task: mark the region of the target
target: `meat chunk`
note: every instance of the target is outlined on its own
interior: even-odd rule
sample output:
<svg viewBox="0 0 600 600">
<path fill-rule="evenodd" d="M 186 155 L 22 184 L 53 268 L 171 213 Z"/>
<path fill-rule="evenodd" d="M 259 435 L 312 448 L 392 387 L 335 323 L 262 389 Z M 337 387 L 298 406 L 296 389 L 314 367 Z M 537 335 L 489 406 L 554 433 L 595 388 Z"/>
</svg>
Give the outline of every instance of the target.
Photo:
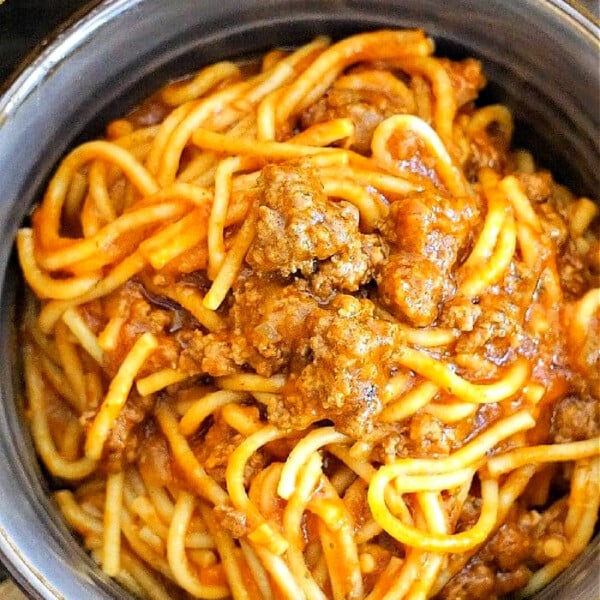
<svg viewBox="0 0 600 600">
<path fill-rule="evenodd" d="M 319 298 L 328 299 L 337 291 L 348 292 L 355 292 L 362 286 L 370 282 L 374 277 L 378 267 L 383 264 L 388 251 L 385 244 L 377 234 L 363 234 L 359 233 L 355 236 L 349 237 L 348 244 L 343 250 L 329 259 L 320 263 L 316 272 L 310 277 L 311 289 Z"/>
<path fill-rule="evenodd" d="M 384 464 L 392 462 L 398 458 L 424 458 L 441 457 L 449 454 L 458 444 L 460 440 L 455 427 L 445 424 L 435 417 L 426 413 L 419 412 L 411 417 L 399 423 L 395 423 L 390 429 L 390 433 L 384 436 L 374 447 L 374 454 L 377 460 Z"/>
<path fill-rule="evenodd" d="M 558 402 L 554 408 L 551 424 L 551 435 L 554 442 L 561 443 L 585 440 L 600 434 L 600 404 L 595 398 L 584 398 L 576 396 L 567 396 Z"/>
<path fill-rule="evenodd" d="M 402 252 L 391 255 L 378 272 L 378 292 L 380 300 L 395 315 L 418 327 L 426 326 L 432 323 L 437 317 L 439 305 L 444 298 L 447 287 L 447 281 L 440 274 L 440 270 L 430 261 L 418 255 Z"/>
<path fill-rule="evenodd" d="M 452 268 L 459 258 L 471 234 L 471 228 L 477 212 L 474 204 L 465 199 L 458 199 L 428 192 L 420 195 L 411 196 L 392 202 L 390 213 L 383 227 L 383 232 L 392 249 L 390 257 L 380 268 L 377 277 L 380 298 L 385 306 L 396 316 L 416 326 L 428 326 L 436 320 L 440 304 L 454 295 L 454 284 L 452 276 Z"/>
<path fill-rule="evenodd" d="M 321 182 L 310 168 L 296 163 L 280 165 L 266 165 L 261 174 L 262 197 L 258 210 L 257 234 L 247 253 L 246 260 L 251 267 L 258 271 L 288 276 L 299 271 L 307 277 L 316 270 L 316 261 L 328 259 L 348 246 L 349 238 L 358 235 L 358 210 L 348 202 L 330 202 L 323 191 Z"/>
<path fill-rule="evenodd" d="M 248 271 L 239 277 L 234 287 L 229 315 L 230 321 L 227 331 L 205 334 L 197 330 L 182 332 L 177 336 L 183 348 L 178 367 L 191 373 L 200 372 L 216 377 L 236 373 L 248 365 L 262 376 L 270 376 L 297 364 L 304 364 L 302 357 L 307 353 L 306 319 L 320 306 L 308 290 L 306 282 L 302 279 L 288 286 L 270 275 L 256 275 Z"/>
<path fill-rule="evenodd" d="M 379 89 L 358 88 L 333 88 L 328 93 L 306 109 L 301 116 L 301 128 L 306 128 L 314 124 L 337 118 L 351 118 L 355 128 L 355 132 L 349 147 L 359 153 L 366 155 L 370 153 L 371 139 L 375 128 L 385 119 L 393 115 L 409 112 L 412 107 L 405 99 L 392 95 L 388 95 L 383 87 Z"/>
<path fill-rule="evenodd" d="M 472 58 L 468 58 L 461 61 L 452 61 L 448 59 L 440 59 L 440 61 L 449 75 L 454 93 L 455 93 L 457 104 L 459 108 L 466 104 L 475 100 L 478 96 L 480 91 L 486 84 L 486 78 L 480 61 Z"/>
<path fill-rule="evenodd" d="M 336 202 L 329 200 L 323 192 L 321 183 L 309 167 L 294 163 L 285 165 L 270 165 L 264 168 L 261 178 L 263 189 L 262 198 L 258 210 L 257 234 L 246 256 L 247 263 L 257 272 L 278 274 L 285 277 L 298 272 L 311 280 L 313 292 L 325 301 L 336 291 L 353 292 L 373 278 L 376 266 L 382 262 L 387 251 L 378 234 L 362 234 L 359 229 L 359 212 L 354 206 L 344 201 Z"/>
<path fill-rule="evenodd" d="M 480 600 L 483 598 L 490 600 L 496 600 L 497 596 L 495 593 L 495 575 L 493 570 L 485 564 L 478 563 L 470 568 L 466 568 L 461 571 L 453 578 L 448 583 L 436 597 L 436 600 Z"/>
<path fill-rule="evenodd" d="M 215 377 L 230 375 L 239 372 L 239 367 L 234 358 L 229 338 L 226 334 L 214 333 L 205 335 L 199 330 L 178 332 L 177 339 L 182 350 L 178 362 L 178 369 L 189 374 L 198 374 L 203 373 Z"/>
<path fill-rule="evenodd" d="M 549 172 L 541 171 L 542 172 L 530 173 L 518 173 L 516 176 L 526 196 L 535 204 L 539 204 L 547 201 L 553 192 L 552 177 Z"/>
<path fill-rule="evenodd" d="M 307 351 L 306 328 L 306 321 L 313 312 L 319 308 L 314 298 L 304 289 L 301 283 L 294 285 L 284 285 L 269 276 L 250 275 L 239 279 L 234 290 L 234 302 L 230 311 L 233 321 L 232 352 L 235 360 L 238 364 L 248 364 L 261 375 L 269 376 L 284 369 L 292 362 L 300 362 Z"/>
<path fill-rule="evenodd" d="M 244 436 L 228 425 L 219 413 L 217 414 L 204 436 L 198 435 L 190 439 L 190 445 L 199 462 L 203 465 L 207 473 L 221 485 L 226 486 L 225 475 L 230 456 L 243 441 Z M 266 465 L 268 461 L 263 450 L 259 450 L 247 461 L 244 473 L 245 484 L 249 484 L 252 478 Z M 259 411 L 254 407 L 253 410 Z"/>
<path fill-rule="evenodd" d="M 143 430 L 142 425 L 154 407 L 154 400 L 153 396 L 142 397 L 132 392 L 112 427 L 104 447 L 107 469 L 111 471 L 117 471 L 137 460 L 138 453 L 142 438 Z"/>
<path fill-rule="evenodd" d="M 288 429 L 302 429 L 319 420 L 331 419 L 339 430 L 358 438 L 371 432 L 374 418 L 382 408 L 380 394 L 390 374 L 395 344 L 395 329 L 393 325 L 373 316 L 373 305 L 370 301 L 339 294 L 334 300 L 328 310 L 314 313 L 307 325 L 311 333 L 309 344 L 313 360 L 298 374 L 292 375 L 280 405 L 269 407 L 269 420 L 280 427 Z"/>
</svg>

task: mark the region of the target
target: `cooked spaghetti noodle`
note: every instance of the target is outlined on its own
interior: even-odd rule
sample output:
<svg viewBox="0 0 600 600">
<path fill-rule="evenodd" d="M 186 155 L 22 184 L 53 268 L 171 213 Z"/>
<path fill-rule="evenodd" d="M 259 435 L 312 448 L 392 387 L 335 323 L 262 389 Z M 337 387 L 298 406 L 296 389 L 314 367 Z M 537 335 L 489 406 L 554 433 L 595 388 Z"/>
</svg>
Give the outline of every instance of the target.
<svg viewBox="0 0 600 600">
<path fill-rule="evenodd" d="M 138 595 L 154 599 L 183 598 L 385 600 L 501 597 L 514 592 L 528 595 L 545 586 L 580 554 L 593 535 L 600 499 L 600 451 L 598 405 L 599 242 L 593 231 L 600 210 L 589 198 L 575 198 L 523 150 L 511 151 L 512 117 L 506 106 L 474 104 L 485 81 L 479 61 L 435 58 L 433 40 L 416 30 L 367 32 L 336 43 L 322 37 L 294 51 L 272 50 L 254 65 L 221 62 L 165 87 L 132 114 L 108 124 L 106 138 L 80 145 L 62 160 L 28 226 L 18 232 L 17 249 L 29 292 L 21 325 L 28 416 L 37 453 L 58 486 L 56 503 L 102 569 Z"/>
</svg>

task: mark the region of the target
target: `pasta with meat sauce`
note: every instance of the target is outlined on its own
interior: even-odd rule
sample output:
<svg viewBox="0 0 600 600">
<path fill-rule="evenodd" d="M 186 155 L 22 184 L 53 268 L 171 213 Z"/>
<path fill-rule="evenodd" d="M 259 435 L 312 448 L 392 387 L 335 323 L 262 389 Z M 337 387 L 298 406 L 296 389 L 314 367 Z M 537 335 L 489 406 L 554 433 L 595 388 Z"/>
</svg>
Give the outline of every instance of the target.
<svg viewBox="0 0 600 600">
<path fill-rule="evenodd" d="M 21 328 L 28 418 L 37 452 L 56 485 L 54 496 L 66 520 L 104 571 L 137 595 L 153 599 L 180 598 L 387 600 L 500 598 L 514 592 L 526 597 L 547 584 L 581 553 L 593 535 L 600 501 L 599 389 L 599 239 L 594 233 L 599 207 L 588 198 L 576 198 L 523 150 L 511 149 L 512 115 L 503 105 L 478 106 L 475 101 L 486 82 L 480 61 L 435 58 L 433 41 L 419 30 L 365 32 L 334 43 L 322 36 L 295 50 L 272 50 L 255 63 L 219 62 L 166 86 L 133 113 L 108 124 L 105 139 L 86 142 L 72 150 L 59 165 L 28 227 L 18 231 L 17 248 L 29 292 Z"/>
</svg>

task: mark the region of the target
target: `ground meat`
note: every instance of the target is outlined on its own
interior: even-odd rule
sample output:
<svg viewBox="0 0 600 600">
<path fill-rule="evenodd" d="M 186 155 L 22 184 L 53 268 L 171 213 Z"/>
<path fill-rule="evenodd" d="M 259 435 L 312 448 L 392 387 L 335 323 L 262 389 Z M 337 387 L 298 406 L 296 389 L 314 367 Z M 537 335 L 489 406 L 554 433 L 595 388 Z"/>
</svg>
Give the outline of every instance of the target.
<svg viewBox="0 0 600 600">
<path fill-rule="evenodd" d="M 390 310 L 394 315 L 407 321 L 414 326 L 421 327 L 429 325 L 436 319 L 439 306 L 444 299 L 448 280 L 441 277 L 439 269 L 430 261 L 418 255 L 404 252 L 399 252 L 391 255 L 389 259 L 380 267 L 377 277 L 379 298 L 384 306 Z"/>
<path fill-rule="evenodd" d="M 553 190 L 553 182 L 551 174 L 545 171 L 540 171 L 535 173 L 516 173 L 515 175 L 519 182 L 525 194 L 533 204 L 539 204 L 548 201 L 552 194 Z"/>
<path fill-rule="evenodd" d="M 395 328 L 389 323 L 373 317 L 373 305 L 370 301 L 357 299 L 351 296 L 337 295 L 329 310 L 313 314 L 306 326 L 311 333 L 309 343 L 312 360 L 299 374 L 293 374 L 283 396 L 282 403 L 269 407 L 269 420 L 278 426 L 287 429 L 304 429 L 312 423 L 324 419 L 332 420 L 338 430 L 358 438 L 371 433 L 373 426 L 373 417 L 379 413 L 382 407 L 380 394 L 390 375 L 395 342 Z"/>
<path fill-rule="evenodd" d="M 384 119 L 396 114 L 406 113 L 412 107 L 407 105 L 401 98 L 389 96 L 384 89 L 379 90 L 371 89 L 338 89 L 334 88 L 301 113 L 301 125 L 303 129 L 314 124 L 337 118 L 350 117 L 354 124 L 355 132 L 349 147 L 357 152 L 366 155 L 370 154 L 371 140 L 374 130 Z"/>
<path fill-rule="evenodd" d="M 447 456 L 457 446 L 458 442 L 456 429 L 450 425 L 446 425 L 434 416 L 419 412 L 405 421 L 391 425 L 390 430 L 374 447 L 373 452 L 375 459 L 383 464 L 388 464 L 399 458 L 426 458 Z"/>
<path fill-rule="evenodd" d="M 235 538 L 240 538 L 248 534 L 250 530 L 245 513 L 242 512 L 228 505 L 222 505 L 214 507 L 213 511 L 214 517 L 220 528 L 222 528 Z"/>
<path fill-rule="evenodd" d="M 264 169 L 261 178 L 263 191 L 258 210 L 257 234 L 246 256 L 246 262 L 258 272 L 271 273 L 286 277 L 299 272 L 310 280 L 313 292 L 323 300 L 330 298 L 335 291 L 354 292 L 372 279 L 376 268 L 383 260 L 386 254 L 386 248 L 377 234 L 364 234 L 359 231 L 359 213 L 356 207 L 344 201 L 335 202 L 328 199 L 323 192 L 321 184 L 310 168 L 296 164 L 270 165 Z"/>
<path fill-rule="evenodd" d="M 464 159 L 463 169 L 468 180 L 471 182 L 477 181 L 479 171 L 483 168 L 489 168 L 499 173 L 504 173 L 507 165 L 508 159 L 507 152 L 510 140 L 505 140 L 503 136 L 497 132 L 493 131 L 483 130 L 475 133 L 470 141 L 468 153 Z"/>
<path fill-rule="evenodd" d="M 125 465 L 133 463 L 137 460 L 140 444 L 143 438 L 143 423 L 154 408 L 154 396 L 141 396 L 132 392 L 111 428 L 109 436 L 104 446 L 104 451 L 106 459 L 105 463 L 109 471 L 117 471 L 123 469 Z"/>
<path fill-rule="evenodd" d="M 486 545 L 480 556 L 487 562 L 495 561 L 499 569 L 503 571 L 512 571 L 518 568 L 519 565 L 530 557 L 534 543 L 528 529 L 520 527 L 518 523 L 510 522 L 502 525 L 498 531 Z"/>
<path fill-rule="evenodd" d="M 524 330 L 525 316 L 537 283 L 536 274 L 527 271 L 523 265 L 512 263 L 503 280 L 498 284 L 488 289 L 485 293 L 473 300 L 458 295 L 445 305 L 439 321 L 441 325 L 460 329 L 463 333 L 457 342 L 455 349 L 457 354 L 469 354 L 478 353 L 499 366 L 506 363 L 518 348 L 524 351 L 528 340 Z M 548 345 L 556 339 L 552 332 L 548 332 Z M 540 345 L 537 340 L 532 342 L 537 350 Z"/>
<path fill-rule="evenodd" d="M 456 100 L 458 108 L 475 100 L 478 96 L 479 92 L 486 84 L 486 78 L 482 68 L 481 62 L 471 57 L 461 61 L 452 61 L 448 59 L 442 59 L 439 61 L 443 66 L 449 75 L 453 90 L 456 96 Z"/>
<path fill-rule="evenodd" d="M 387 253 L 387 247 L 378 234 L 364 234 L 360 233 L 353 237 L 349 237 L 349 242 L 346 248 L 329 259 L 320 263 L 316 272 L 310 277 L 311 289 L 319 298 L 328 299 L 337 291 L 348 292 L 355 292 L 362 286 L 368 283 L 373 279 L 378 267 L 384 263 Z"/>
<path fill-rule="evenodd" d="M 566 544 L 563 528 L 567 507 L 566 500 L 562 499 L 552 505 L 541 514 L 534 510 L 525 510 L 516 505 L 512 508 L 507 520 L 461 571 L 449 581 L 436 598 L 440 600 L 453 600 L 457 598 L 464 600 L 478 600 L 483 597 L 494 599 L 507 595 L 523 587 L 537 568 L 556 557 L 561 545 Z M 467 529 L 473 526 L 480 513 L 480 503 L 471 498 L 464 506 L 460 519 L 460 529 Z"/>
<path fill-rule="evenodd" d="M 551 435 L 554 443 L 564 443 L 589 439 L 600 434 L 600 403 L 595 399 L 590 397 L 586 398 L 575 396 L 567 396 L 556 404 L 553 411 L 551 425 Z"/>
<path fill-rule="evenodd" d="M 269 376 L 287 368 L 291 361 L 295 363 L 292 368 L 304 357 L 307 351 L 306 328 L 305 321 L 318 307 L 317 301 L 300 284 L 284 285 L 272 277 L 251 275 L 239 279 L 235 286 L 230 314 L 233 322 L 232 333 L 232 355 L 238 364 L 248 364 L 261 375 Z"/>
<path fill-rule="evenodd" d="M 257 271 L 277 273 L 286 277 L 299 271 L 306 276 L 314 272 L 317 261 L 328 259 L 348 246 L 349 238 L 356 236 L 358 232 L 358 210 L 352 205 L 343 201 L 337 202 L 329 201 L 323 191 L 322 184 L 311 169 L 300 164 L 291 163 L 280 165 L 268 165 L 263 169 L 260 179 L 262 196 L 258 210 L 257 234 L 248 251 L 245 261 Z"/>
<path fill-rule="evenodd" d="M 120 317 L 125 320 L 119 331 L 119 338 L 113 349 L 104 351 L 105 361 L 105 366 L 110 374 L 115 374 L 129 351 L 137 339 L 145 332 L 152 332 L 159 340 L 159 345 L 144 364 L 139 374 L 140 377 L 166 367 L 174 368 L 177 364 L 179 349 L 175 341 L 169 333 L 174 325 L 174 311 L 156 307 L 148 298 L 140 283 L 130 280 L 106 301 L 106 315 Z"/>
<path fill-rule="evenodd" d="M 588 257 L 580 255 L 575 240 L 569 239 L 564 249 L 564 253 L 559 256 L 557 260 L 557 267 L 559 274 L 561 287 L 565 294 L 566 299 L 573 301 L 583 296 L 587 290 L 597 286 L 594 280 L 594 275 L 586 258 Z M 596 247 L 595 252 L 600 258 L 600 247 Z"/>
<path fill-rule="evenodd" d="M 461 571 L 453 578 L 449 582 L 436 597 L 436 600 L 481 600 L 485 598 L 487 600 L 496 600 L 497 596 L 495 593 L 495 575 L 493 570 L 484 564 L 479 563 L 469 569 L 465 569 Z"/>
<path fill-rule="evenodd" d="M 478 305 L 473 305 L 470 300 L 458 298 L 452 303 L 451 308 L 444 316 L 442 324 L 453 327 L 461 325 L 467 328 L 457 342 L 455 351 L 459 354 L 466 354 L 482 351 L 486 358 L 497 364 L 502 364 L 507 358 L 510 352 L 515 349 L 519 341 L 521 332 L 522 307 L 516 302 L 512 300 L 510 294 L 503 292 L 493 295 L 485 295 Z M 464 314 L 464 321 L 456 321 L 456 315 Z"/>
<path fill-rule="evenodd" d="M 452 269 L 462 253 L 470 238 L 472 226 L 477 213 L 475 205 L 470 200 L 452 198 L 439 194 L 428 192 L 420 195 L 410 196 L 392 203 L 388 218 L 382 227 L 382 232 L 392 248 L 390 256 L 379 269 L 377 277 L 379 295 L 383 304 L 397 317 L 419 327 L 430 325 L 437 319 L 440 304 L 453 297 L 454 290 Z"/>
<path fill-rule="evenodd" d="M 176 337 L 179 345 L 182 349 L 178 361 L 178 370 L 191 374 L 207 374 L 214 377 L 230 375 L 239 372 L 239 367 L 234 358 L 229 337 L 225 334 L 217 333 L 205 334 L 199 330 L 185 330 L 178 333 Z"/>
<path fill-rule="evenodd" d="M 217 415 L 204 436 L 200 433 L 190 439 L 190 445 L 198 460 L 204 467 L 207 473 L 221 485 L 225 486 L 225 474 L 229 458 L 245 437 L 227 424 L 224 419 Z M 268 463 L 263 450 L 253 454 L 246 464 L 244 479 L 246 485 Z"/>
</svg>

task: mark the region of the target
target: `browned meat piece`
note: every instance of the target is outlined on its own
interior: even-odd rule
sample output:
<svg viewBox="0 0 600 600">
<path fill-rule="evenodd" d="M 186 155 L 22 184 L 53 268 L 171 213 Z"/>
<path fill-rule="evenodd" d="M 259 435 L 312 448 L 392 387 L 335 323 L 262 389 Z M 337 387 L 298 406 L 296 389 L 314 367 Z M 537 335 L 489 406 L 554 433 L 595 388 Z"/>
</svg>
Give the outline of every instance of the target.
<svg viewBox="0 0 600 600">
<path fill-rule="evenodd" d="M 557 403 L 552 414 L 551 435 L 554 442 L 561 443 L 584 440 L 597 436 L 600 432 L 600 404 L 596 398 L 583 398 L 576 396 L 567 396 Z"/>
<path fill-rule="evenodd" d="M 395 342 L 395 330 L 392 324 L 373 317 L 373 304 L 367 300 L 362 300 L 339 294 L 332 303 L 329 310 L 315 313 L 306 325 L 311 333 L 309 344 L 313 360 L 297 375 L 292 375 L 288 389 L 284 392 L 282 403 L 268 408 L 270 421 L 284 429 L 302 429 L 321 419 L 331 419 L 340 431 L 351 435 L 358 439 L 372 430 L 374 416 L 381 411 L 380 392 L 390 376 Z"/>
<path fill-rule="evenodd" d="M 273 272 L 286 276 L 299 271 L 306 276 L 314 272 L 317 261 L 328 259 L 348 246 L 350 237 L 358 236 L 358 210 L 347 202 L 330 202 L 323 191 L 322 184 L 311 169 L 296 163 L 279 165 L 268 165 L 263 168 L 260 181 L 263 191 L 258 213 L 257 234 L 247 253 L 246 260 L 256 271 Z"/>
<path fill-rule="evenodd" d="M 174 322 L 175 316 L 173 311 L 159 308 L 148 300 L 141 285 L 137 282 L 129 281 L 111 298 L 106 303 L 106 312 L 109 317 L 115 316 L 122 317 L 126 320 L 119 332 L 119 338 L 115 348 L 105 352 L 105 365 L 110 373 L 116 373 L 130 349 L 138 338 L 145 332 L 151 332 L 158 338 L 160 343 L 156 349 L 145 363 L 139 375 L 143 376 L 163 368 L 176 366 L 178 358 L 179 348 L 169 333 Z"/>
<path fill-rule="evenodd" d="M 417 195 L 409 196 L 396 201 L 391 204 L 388 218 L 383 226 L 383 233 L 398 249 L 425 257 L 446 271 L 453 266 L 470 235 L 477 213 L 474 203 L 466 198 L 454 198 L 429 192 Z"/>
<path fill-rule="evenodd" d="M 380 268 L 377 277 L 380 298 L 385 306 L 396 316 L 416 326 L 428 326 L 436 320 L 440 305 L 454 295 L 454 283 L 452 275 L 452 268 L 459 258 L 471 234 L 471 228 L 477 213 L 475 205 L 466 199 L 455 199 L 429 192 L 425 194 L 407 197 L 392 203 L 389 216 L 383 226 L 383 232 L 393 248 L 390 257 Z"/>
<path fill-rule="evenodd" d="M 542 171 L 534 173 L 519 173 L 515 174 L 525 194 L 533 203 L 537 204 L 545 202 L 549 199 L 553 191 L 553 183 L 551 174 L 549 172 Z"/>
<path fill-rule="evenodd" d="M 534 541 L 528 528 L 520 527 L 518 523 L 513 522 L 509 522 L 502 525 L 498 531 L 486 545 L 484 549 L 481 553 L 481 557 L 488 562 L 494 561 L 501 571 L 513 571 L 529 558 L 533 549 Z"/>
<path fill-rule="evenodd" d="M 246 514 L 228 505 L 222 505 L 214 507 L 213 511 L 214 517 L 219 526 L 230 533 L 235 538 L 240 538 L 249 533 L 250 529 L 247 519 Z"/>
<path fill-rule="evenodd" d="M 451 579 L 436 597 L 436 600 L 480 600 L 484 598 L 487 600 L 497 600 L 498 597 L 495 592 L 495 575 L 493 570 L 485 564 L 477 563 L 471 566 L 468 566 Z"/>
<path fill-rule="evenodd" d="M 565 245 L 563 253 L 558 256 L 557 263 L 561 286 L 565 294 L 565 298 L 570 301 L 576 300 L 581 297 L 590 289 L 596 287 L 600 287 L 600 278 L 598 277 L 600 261 L 600 244 L 597 242 L 592 244 L 589 251 L 584 255 L 580 254 L 577 247 L 576 241 L 569 239 Z"/>
<path fill-rule="evenodd" d="M 461 61 L 453 61 L 446 59 L 440 60 L 450 77 L 451 83 L 456 96 L 457 104 L 459 108 L 468 103 L 474 101 L 477 97 L 480 91 L 486 84 L 486 78 L 482 68 L 481 62 L 471 57 Z"/>
<path fill-rule="evenodd" d="M 205 335 L 199 330 L 187 330 L 177 333 L 177 339 L 182 350 L 178 362 L 178 369 L 190 374 L 204 373 L 215 377 L 229 375 L 239 372 L 239 367 L 234 359 L 230 342 L 227 336 L 219 333 Z"/>
<path fill-rule="evenodd" d="M 310 168 L 295 163 L 284 165 L 269 165 L 263 169 L 262 177 L 263 195 L 258 210 L 257 234 L 246 256 L 246 262 L 258 272 L 279 274 L 285 277 L 298 272 L 311 280 L 313 292 L 325 301 L 336 291 L 353 292 L 372 279 L 376 267 L 384 258 L 387 251 L 377 234 L 362 234 L 359 230 L 359 214 L 357 208 L 344 201 L 337 202 L 331 201 L 323 194 L 321 183 Z"/>
<path fill-rule="evenodd" d="M 381 267 L 377 275 L 379 297 L 383 304 L 395 315 L 418 327 L 430 325 L 437 317 L 439 306 L 444 298 L 447 281 L 440 276 L 440 270 L 430 261 L 418 255 L 401 252 L 392 255 Z"/>
<path fill-rule="evenodd" d="M 223 418 L 218 414 L 204 436 L 197 436 L 190 439 L 190 445 L 198 460 L 205 468 L 208 474 L 220 484 L 225 486 L 225 474 L 229 457 L 245 438 L 234 429 L 227 424 Z M 247 463 L 244 478 L 247 484 L 254 475 L 266 465 L 267 461 L 263 449 L 253 454 Z"/>
<path fill-rule="evenodd" d="M 387 254 L 387 248 L 378 234 L 360 234 L 349 238 L 349 243 L 343 250 L 329 259 L 320 263 L 317 270 L 310 278 L 311 288 L 316 295 L 324 300 L 330 298 L 335 291 L 354 292 L 373 279 L 377 269 L 384 261 Z"/>
<path fill-rule="evenodd" d="M 351 141 L 350 148 L 364 155 L 370 154 L 371 140 L 375 128 L 385 119 L 395 114 L 406 113 L 409 108 L 400 98 L 387 96 L 385 90 L 361 89 L 339 89 L 333 88 L 328 93 L 306 109 L 301 116 L 301 128 L 306 128 L 314 124 L 337 118 L 351 118 L 355 127 L 355 134 Z"/>
<path fill-rule="evenodd" d="M 537 565 L 543 565 L 557 556 L 548 556 L 547 545 L 548 540 L 565 544 L 566 540 L 563 530 L 563 525 L 567 509 L 566 499 L 562 499 L 552 505 L 541 514 L 534 510 L 525 510 L 517 505 L 513 507 L 508 519 L 460 572 L 450 580 L 436 598 L 440 600 L 460 599 L 473 600 L 483 597 L 497 598 L 502 597 L 523 587 L 530 578 Z M 471 527 L 477 519 L 480 511 L 479 502 L 472 500 L 466 503 L 460 521 L 462 530 Z M 480 587 L 484 573 L 486 586 L 482 591 Z M 488 589 L 488 594 L 482 596 L 478 594 Z"/>
<path fill-rule="evenodd" d="M 458 444 L 460 440 L 455 427 L 445 424 L 435 417 L 426 413 L 418 413 L 404 421 L 390 426 L 390 433 L 384 436 L 375 446 L 374 453 L 378 461 L 385 464 L 400 458 L 422 458 L 441 457 L 449 454 Z"/>
<path fill-rule="evenodd" d="M 121 470 L 124 466 L 137 460 L 140 443 L 142 439 L 143 429 L 142 424 L 153 409 L 154 403 L 153 396 L 142 397 L 132 392 L 112 427 L 104 448 L 107 470 Z"/>
<path fill-rule="evenodd" d="M 469 302 L 457 298 L 457 304 L 451 307 L 458 306 L 463 308 L 468 316 L 466 322 L 461 324 L 470 326 L 459 339 L 455 351 L 460 354 L 468 354 L 483 350 L 484 356 L 496 364 L 503 364 L 506 360 L 510 351 L 518 345 L 522 331 L 523 308 L 506 292 L 500 292 L 496 295 L 488 295 L 483 297 L 478 305 L 473 305 Z M 461 312 L 460 307 L 454 314 L 450 310 L 448 316 L 444 315 L 443 324 L 450 326 L 456 326 L 460 324 L 453 319 Z M 469 310 L 469 304 L 474 308 Z"/>
<path fill-rule="evenodd" d="M 482 131 L 476 133 L 471 140 L 469 148 L 468 154 L 464 160 L 463 169 L 467 178 L 471 182 L 476 182 L 479 170 L 483 168 L 490 168 L 499 173 L 504 173 L 508 160 L 507 156 L 508 144 L 504 137 L 493 131 Z"/>
<path fill-rule="evenodd" d="M 238 364 L 249 364 L 261 375 L 269 376 L 286 368 L 292 360 L 301 361 L 307 350 L 307 339 L 306 320 L 318 308 L 318 304 L 309 293 L 301 289 L 301 285 L 284 285 L 267 276 L 261 277 L 253 275 L 239 280 L 234 291 L 234 301 L 230 313 L 233 319 L 232 354 Z"/>
</svg>

